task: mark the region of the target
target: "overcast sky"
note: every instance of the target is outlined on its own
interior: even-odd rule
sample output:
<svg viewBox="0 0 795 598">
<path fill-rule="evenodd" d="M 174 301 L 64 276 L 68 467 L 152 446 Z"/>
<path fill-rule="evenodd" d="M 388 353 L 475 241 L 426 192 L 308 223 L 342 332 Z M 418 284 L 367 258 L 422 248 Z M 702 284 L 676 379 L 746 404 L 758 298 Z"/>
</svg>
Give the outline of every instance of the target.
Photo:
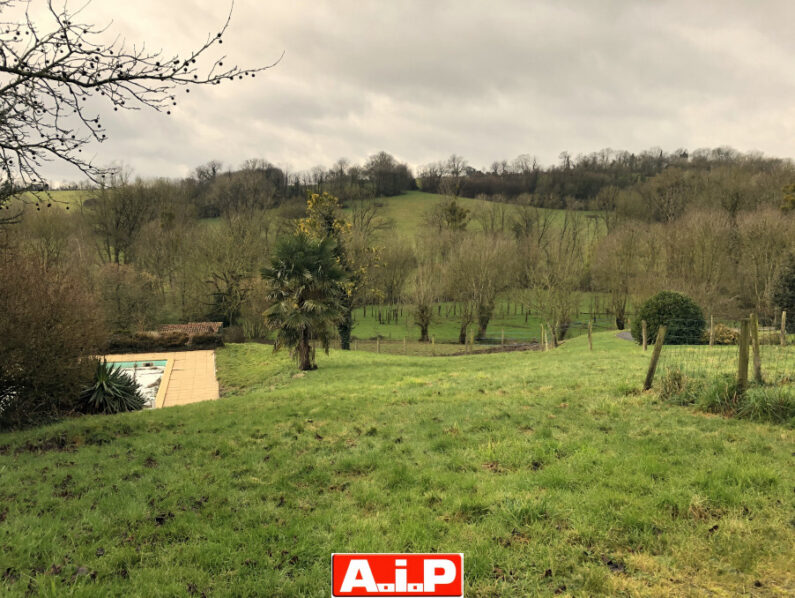
<svg viewBox="0 0 795 598">
<path fill-rule="evenodd" d="M 285 53 L 279 65 L 255 78 L 180 94 L 183 100 L 172 116 L 143 112 L 109 112 L 104 120 L 112 141 L 93 147 L 101 163 L 125 163 L 141 176 L 184 176 L 197 165 L 214 158 L 233 166 L 248 158 L 261 158 L 299 170 L 332 163 L 341 156 L 357 162 L 382 149 L 415 166 L 459 153 L 477 168 L 522 154 L 536 155 L 542 164 L 553 164 L 564 149 L 574 155 L 607 147 L 639 151 L 656 145 L 667 150 L 725 145 L 786 157 L 795 157 L 795 2 L 707 0 L 677 2 L 601 0 L 597 1 L 405 1 L 237 0 L 222 50 L 241 67 L 269 64 Z M 222 0 L 94 0 L 84 13 L 83 21 L 112 22 L 111 29 L 147 46 L 179 51 L 201 42 L 224 21 L 228 5 Z M 69 178 L 64 168 L 50 169 L 55 176 Z"/>
</svg>

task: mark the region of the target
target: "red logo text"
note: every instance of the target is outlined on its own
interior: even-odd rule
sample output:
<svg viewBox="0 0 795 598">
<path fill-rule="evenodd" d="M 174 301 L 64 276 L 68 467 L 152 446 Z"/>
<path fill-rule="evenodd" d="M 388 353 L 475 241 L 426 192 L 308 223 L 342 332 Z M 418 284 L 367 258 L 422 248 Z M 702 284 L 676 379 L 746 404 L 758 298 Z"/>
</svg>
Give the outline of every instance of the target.
<svg viewBox="0 0 795 598">
<path fill-rule="evenodd" d="M 332 598 L 353 597 L 428 597 L 463 598 L 463 554 L 456 553 L 448 554 L 344 554 L 334 553 L 332 557 Z"/>
</svg>

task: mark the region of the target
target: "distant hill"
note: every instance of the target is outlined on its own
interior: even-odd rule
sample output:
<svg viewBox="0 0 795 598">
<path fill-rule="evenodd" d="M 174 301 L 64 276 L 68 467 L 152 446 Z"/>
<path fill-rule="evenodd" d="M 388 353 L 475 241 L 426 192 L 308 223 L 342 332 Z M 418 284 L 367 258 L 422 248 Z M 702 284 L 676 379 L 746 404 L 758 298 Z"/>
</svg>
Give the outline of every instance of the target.
<svg viewBox="0 0 795 598">
<path fill-rule="evenodd" d="M 30 203 L 37 203 L 52 204 L 52 207 L 78 206 L 89 197 L 91 190 L 54 190 L 52 191 L 43 191 L 34 193 L 29 191 L 18 195 L 17 198 Z"/>
<path fill-rule="evenodd" d="M 381 216 L 392 219 L 395 223 L 395 230 L 398 235 L 407 238 L 413 238 L 424 224 L 428 213 L 434 206 L 444 200 L 444 195 L 416 191 L 412 191 L 396 196 L 375 198 L 374 202 L 379 206 Z M 513 215 L 516 209 L 516 205 L 511 203 L 501 203 L 478 199 L 461 197 L 457 199 L 459 205 L 471 211 L 471 220 L 466 229 L 476 231 L 483 230 L 476 216 L 480 212 L 488 210 L 500 205 L 505 206 L 507 218 Z M 540 208 L 543 213 L 550 213 L 558 220 L 562 220 L 565 210 L 559 210 Z M 593 212 L 581 211 L 569 211 L 570 216 L 581 218 L 588 218 L 593 216 Z M 345 213 L 350 213 L 352 205 L 346 205 Z"/>
</svg>

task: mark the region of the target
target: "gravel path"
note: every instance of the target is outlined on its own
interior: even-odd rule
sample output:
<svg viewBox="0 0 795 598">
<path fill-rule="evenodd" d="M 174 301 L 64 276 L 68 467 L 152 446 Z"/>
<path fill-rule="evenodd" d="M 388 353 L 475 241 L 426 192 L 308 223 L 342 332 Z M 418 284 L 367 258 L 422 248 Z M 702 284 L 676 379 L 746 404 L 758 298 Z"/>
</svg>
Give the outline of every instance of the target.
<svg viewBox="0 0 795 598">
<path fill-rule="evenodd" d="M 620 332 L 615 335 L 619 338 L 630 341 L 634 341 L 634 339 L 632 336 L 631 332 L 627 330 Z"/>
</svg>

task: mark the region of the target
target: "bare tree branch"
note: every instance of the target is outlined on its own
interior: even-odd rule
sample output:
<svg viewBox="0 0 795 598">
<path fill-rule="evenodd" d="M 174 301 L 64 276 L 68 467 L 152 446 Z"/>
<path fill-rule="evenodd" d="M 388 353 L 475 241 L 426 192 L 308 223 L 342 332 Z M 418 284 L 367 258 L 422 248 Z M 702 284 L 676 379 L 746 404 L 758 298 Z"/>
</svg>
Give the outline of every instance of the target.
<svg viewBox="0 0 795 598">
<path fill-rule="evenodd" d="M 226 58 L 210 59 L 207 55 L 211 48 L 221 45 L 230 23 L 232 6 L 219 32 L 209 34 L 201 45 L 184 55 L 147 50 L 146 45 L 131 44 L 117 36 L 112 42 L 102 41 L 107 28 L 78 22 L 87 5 L 71 11 L 66 5 L 60 9 L 47 0 L 52 24 L 45 29 L 31 18 L 29 3 L 23 18 L 14 21 L 2 18 L 18 4 L 18 0 L 0 0 L 0 208 L 20 186 L 42 186 L 42 169 L 45 163 L 55 160 L 66 161 L 95 182 L 101 182 L 108 172 L 83 156 L 83 149 L 90 143 L 103 141 L 108 137 L 99 114 L 87 109 L 87 99 L 94 97 L 102 98 L 114 111 L 147 108 L 169 114 L 177 104 L 176 90 L 182 87 L 187 94 L 194 85 L 217 85 L 224 82 L 251 77 L 276 65 L 282 58 L 267 66 L 248 68 L 225 64 Z"/>
</svg>

